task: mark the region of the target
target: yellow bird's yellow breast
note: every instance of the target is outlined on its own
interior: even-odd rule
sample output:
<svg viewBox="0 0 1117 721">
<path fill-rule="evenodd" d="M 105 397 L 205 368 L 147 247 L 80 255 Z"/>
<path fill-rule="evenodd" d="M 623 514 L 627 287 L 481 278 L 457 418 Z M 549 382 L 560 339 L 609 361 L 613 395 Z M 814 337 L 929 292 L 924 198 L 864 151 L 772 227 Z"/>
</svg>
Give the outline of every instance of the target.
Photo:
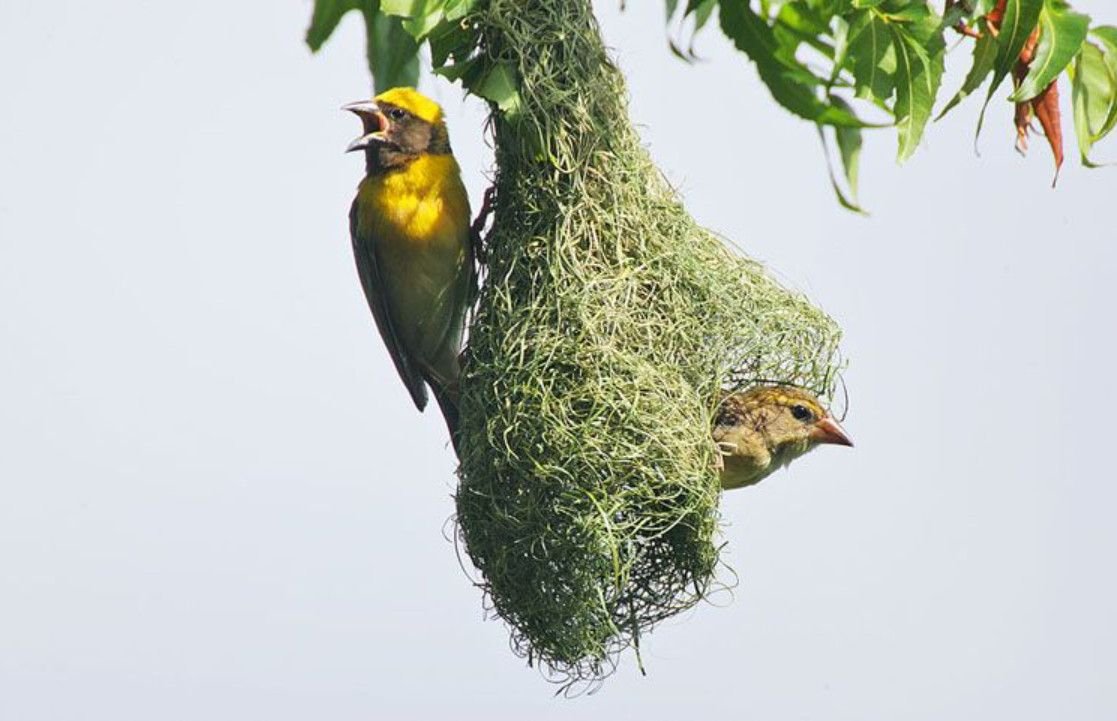
<svg viewBox="0 0 1117 721">
<path fill-rule="evenodd" d="M 422 155 L 402 169 L 381 175 L 366 177 L 359 188 L 360 226 L 367 230 L 381 242 L 411 246 L 413 251 L 431 245 L 458 244 L 464 241 L 463 230 L 468 228 L 470 220 L 467 194 L 460 178 L 460 169 L 452 155 Z"/>
<path fill-rule="evenodd" d="M 365 290 L 378 296 L 404 351 L 433 373 L 449 378 L 455 376 L 462 326 L 474 273 L 471 258 L 469 203 L 456 161 L 449 155 L 422 155 L 400 170 L 366 177 L 359 186 L 354 244 L 356 252 L 369 254 L 376 271 L 375 286 Z"/>
</svg>

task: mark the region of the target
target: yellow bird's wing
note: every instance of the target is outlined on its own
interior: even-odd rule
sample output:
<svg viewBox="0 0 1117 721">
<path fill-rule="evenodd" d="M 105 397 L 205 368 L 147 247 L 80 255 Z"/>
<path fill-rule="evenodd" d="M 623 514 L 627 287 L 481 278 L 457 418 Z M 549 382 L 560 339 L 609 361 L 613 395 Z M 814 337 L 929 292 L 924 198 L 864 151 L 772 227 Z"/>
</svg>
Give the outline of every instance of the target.
<svg viewBox="0 0 1117 721">
<path fill-rule="evenodd" d="M 364 292 L 380 333 L 398 372 L 418 409 L 422 411 L 426 406 L 428 398 L 422 371 L 404 347 L 384 302 L 384 286 L 379 269 L 375 245 L 358 235 L 358 195 L 350 209 L 350 232 L 358 273 Z"/>
</svg>

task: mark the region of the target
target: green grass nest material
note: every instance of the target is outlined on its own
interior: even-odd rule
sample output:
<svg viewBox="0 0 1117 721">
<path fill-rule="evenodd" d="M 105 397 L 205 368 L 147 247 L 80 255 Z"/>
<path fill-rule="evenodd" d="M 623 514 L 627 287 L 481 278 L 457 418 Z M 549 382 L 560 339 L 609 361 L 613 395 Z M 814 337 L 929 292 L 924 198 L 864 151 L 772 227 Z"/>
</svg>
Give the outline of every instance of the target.
<svg viewBox="0 0 1117 721">
<path fill-rule="evenodd" d="M 606 55 L 588 0 L 491 0 L 479 13 L 485 54 L 515 69 L 520 82 L 521 107 L 515 116 L 493 113 L 497 165 L 495 219 L 487 244 L 487 275 L 470 333 L 469 357 L 462 383 L 460 483 L 456 504 L 461 536 L 495 612 L 511 626 L 514 648 L 566 681 L 597 680 L 613 668 L 618 652 L 637 645 L 647 628 L 701 600 L 716 582 L 719 485 L 710 428 L 719 389 L 765 379 L 796 383 L 827 396 L 832 389 L 840 331 L 833 321 L 799 295 L 780 287 L 754 262 L 738 257 L 689 216 L 651 161 L 628 120 L 624 81 Z"/>
</svg>

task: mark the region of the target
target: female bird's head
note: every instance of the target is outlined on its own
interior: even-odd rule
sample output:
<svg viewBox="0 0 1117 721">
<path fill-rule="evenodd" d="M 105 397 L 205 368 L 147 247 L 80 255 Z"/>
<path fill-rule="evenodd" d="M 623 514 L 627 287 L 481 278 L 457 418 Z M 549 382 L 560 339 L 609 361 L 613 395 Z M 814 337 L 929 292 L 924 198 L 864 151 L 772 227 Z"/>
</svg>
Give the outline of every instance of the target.
<svg viewBox="0 0 1117 721">
<path fill-rule="evenodd" d="M 362 150 L 366 152 L 369 170 L 387 170 L 403 166 L 424 154 L 450 154 L 451 150 L 446 126 L 440 106 L 413 88 L 397 87 L 380 94 L 370 101 L 358 101 L 342 107 L 361 118 L 364 133 L 347 147 L 347 152 Z"/>
<path fill-rule="evenodd" d="M 760 386 L 745 391 L 728 394 L 720 404 L 713 432 L 714 439 L 724 453 L 722 474 L 723 488 L 734 488 L 755 483 L 820 444 L 853 445 L 852 441 L 812 394 L 799 388 L 780 386 Z"/>
</svg>

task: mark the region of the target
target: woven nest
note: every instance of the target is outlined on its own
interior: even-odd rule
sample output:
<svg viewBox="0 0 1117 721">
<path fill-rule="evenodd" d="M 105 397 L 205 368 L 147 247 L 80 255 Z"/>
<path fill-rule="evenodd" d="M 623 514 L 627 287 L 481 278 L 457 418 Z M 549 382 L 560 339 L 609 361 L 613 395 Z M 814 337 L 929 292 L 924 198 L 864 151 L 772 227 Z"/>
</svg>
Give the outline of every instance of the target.
<svg viewBox="0 0 1117 721">
<path fill-rule="evenodd" d="M 492 608 L 511 628 L 514 648 L 567 682 L 599 679 L 614 667 L 617 652 L 636 646 L 652 625 L 696 604 L 716 583 L 719 485 L 710 428 L 720 389 L 764 379 L 795 383 L 828 397 L 836 369 L 839 329 L 825 314 L 772 280 L 757 263 L 739 257 L 691 218 L 653 164 L 629 122 L 623 78 L 606 55 L 588 0 L 492 0 L 479 11 L 484 54 L 517 70 L 522 104 L 516 116 L 492 115 L 497 165 L 494 225 L 487 241 L 487 275 L 470 333 L 469 356 L 462 383 L 458 523 L 468 556 L 479 571 Z"/>
</svg>

